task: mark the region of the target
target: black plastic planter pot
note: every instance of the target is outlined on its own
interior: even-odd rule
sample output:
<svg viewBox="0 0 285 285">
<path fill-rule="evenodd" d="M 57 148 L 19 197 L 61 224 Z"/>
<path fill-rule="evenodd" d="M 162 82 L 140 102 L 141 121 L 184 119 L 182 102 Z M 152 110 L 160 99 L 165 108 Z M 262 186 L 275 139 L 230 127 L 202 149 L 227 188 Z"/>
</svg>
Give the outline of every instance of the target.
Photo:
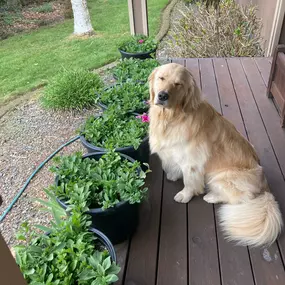
<svg viewBox="0 0 285 285">
<path fill-rule="evenodd" d="M 133 58 L 142 59 L 153 58 L 152 54 L 156 52 L 157 49 L 152 50 L 148 52 L 136 53 L 131 53 L 124 51 L 120 49 L 118 49 L 121 54 L 121 56 L 123 59 L 126 58 Z"/>
<path fill-rule="evenodd" d="M 90 228 L 89 231 L 95 234 L 96 237 L 100 242 L 107 250 L 108 251 L 112 261 L 116 263 L 117 262 L 116 253 L 114 248 L 111 242 L 107 236 L 97 229 L 93 228 Z"/>
<path fill-rule="evenodd" d="M 149 138 L 145 137 L 138 148 L 139 149 L 136 149 L 132 146 L 118 148 L 117 147 L 115 151 L 126 155 L 134 159 L 143 163 L 149 163 L 149 152 L 150 154 L 149 145 Z M 101 152 L 106 152 L 107 150 L 103 148 L 99 147 L 96 146 L 88 142 L 83 135 L 80 135 L 80 140 L 84 147 L 87 149 L 88 153 Z M 146 170 L 145 166 L 142 165 L 143 170 Z"/>
<path fill-rule="evenodd" d="M 103 232 L 110 240 L 113 244 L 117 244 L 122 242 L 129 238 L 135 231 L 137 227 L 139 218 L 139 203 L 131 204 L 126 201 L 121 201 L 113 207 L 105 210 L 98 208 L 88 209 L 90 210 L 85 213 L 91 215 L 92 227 L 91 231 L 96 231 L 96 229 Z M 101 152 L 99 153 L 92 153 L 84 155 L 82 159 L 87 158 L 98 159 L 106 152 Z M 57 199 L 57 203 L 58 202 L 62 208 L 67 209 L 67 204 L 63 200 Z M 130 160 L 128 161 L 134 162 L 134 160 L 126 155 L 120 154 L 124 158 Z M 59 183 L 58 177 L 56 177 L 56 185 L 60 184 Z M 137 170 L 140 171 L 140 169 Z"/>
</svg>

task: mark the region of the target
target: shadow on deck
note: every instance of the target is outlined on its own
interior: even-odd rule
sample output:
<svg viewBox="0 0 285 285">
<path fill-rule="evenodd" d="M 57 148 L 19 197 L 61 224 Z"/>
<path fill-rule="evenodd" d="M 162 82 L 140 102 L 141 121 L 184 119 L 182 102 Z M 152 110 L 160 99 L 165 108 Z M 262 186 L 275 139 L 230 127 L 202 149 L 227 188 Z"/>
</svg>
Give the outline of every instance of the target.
<svg viewBox="0 0 285 285">
<path fill-rule="evenodd" d="M 221 284 L 234 285 L 285 285 L 284 263 L 285 259 L 285 234 L 282 234 L 278 241 L 269 248 L 263 249 L 252 249 L 245 247 L 238 247 L 225 241 L 217 223 L 216 216 L 218 205 L 214 206 L 203 201 L 201 196 L 195 198 L 187 205 L 174 203 L 173 197 L 183 187 L 181 182 L 174 183 L 166 180 L 163 173 L 160 162 L 156 156 L 152 156 L 150 165 L 153 172 L 149 175 L 148 184 L 150 188 L 149 199 L 141 205 L 141 216 L 139 228 L 131 240 L 117 247 L 118 258 L 122 269 L 118 285 L 124 284 L 129 285 L 217 285 Z M 175 59 L 171 60 L 185 66 L 191 71 L 200 86 L 205 97 L 215 108 L 234 124 L 241 134 L 249 139 L 254 146 L 259 156 L 271 189 L 279 203 L 284 217 L 285 211 L 285 129 L 280 128 L 280 118 L 272 100 L 266 97 L 266 87 L 270 71 L 271 59 L 265 58 L 234 58 L 228 59 L 217 58 L 213 59 Z"/>
</svg>

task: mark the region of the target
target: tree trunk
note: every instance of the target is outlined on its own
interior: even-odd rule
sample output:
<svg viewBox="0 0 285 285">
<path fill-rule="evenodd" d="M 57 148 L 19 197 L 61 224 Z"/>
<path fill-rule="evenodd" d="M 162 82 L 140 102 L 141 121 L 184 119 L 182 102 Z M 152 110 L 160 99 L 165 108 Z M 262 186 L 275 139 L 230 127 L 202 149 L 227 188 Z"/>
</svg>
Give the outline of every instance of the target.
<svg viewBox="0 0 285 285">
<path fill-rule="evenodd" d="M 87 0 L 71 0 L 73 13 L 74 17 L 74 34 L 76 35 L 93 34 L 94 32 L 91 22 L 89 13 L 87 5 Z"/>
</svg>

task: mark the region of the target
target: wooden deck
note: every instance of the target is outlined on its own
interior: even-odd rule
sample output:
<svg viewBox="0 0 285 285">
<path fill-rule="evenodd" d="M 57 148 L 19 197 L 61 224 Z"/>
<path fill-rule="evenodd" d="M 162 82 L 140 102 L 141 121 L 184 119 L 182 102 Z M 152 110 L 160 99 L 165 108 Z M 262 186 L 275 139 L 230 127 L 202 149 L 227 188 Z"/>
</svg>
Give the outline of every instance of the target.
<svg viewBox="0 0 285 285">
<path fill-rule="evenodd" d="M 282 234 L 278 241 L 269 248 L 263 249 L 252 249 L 244 247 L 238 247 L 225 241 L 217 224 L 216 213 L 219 206 L 214 206 L 203 201 L 201 197 L 196 197 L 187 205 L 175 203 L 173 199 L 175 193 L 182 189 L 182 182 L 173 183 L 166 180 L 157 157 L 151 156 L 151 163 L 152 173 L 149 177 L 148 183 L 150 187 L 149 199 L 141 207 L 141 218 L 139 227 L 134 237 L 129 241 L 116 247 L 122 269 L 118 285 L 189 285 L 285 285 L 284 263 L 285 259 L 285 234 Z M 172 60 L 187 67 L 193 74 L 200 85 L 207 100 L 221 113 L 234 124 L 237 128 L 255 147 L 259 155 L 272 191 L 279 202 L 284 216 L 285 210 L 285 130 L 280 127 L 280 118 L 272 101 L 266 97 L 266 90 L 270 69 L 271 59 L 265 58 L 228 59 L 218 58 L 216 59 L 178 59 Z"/>
</svg>

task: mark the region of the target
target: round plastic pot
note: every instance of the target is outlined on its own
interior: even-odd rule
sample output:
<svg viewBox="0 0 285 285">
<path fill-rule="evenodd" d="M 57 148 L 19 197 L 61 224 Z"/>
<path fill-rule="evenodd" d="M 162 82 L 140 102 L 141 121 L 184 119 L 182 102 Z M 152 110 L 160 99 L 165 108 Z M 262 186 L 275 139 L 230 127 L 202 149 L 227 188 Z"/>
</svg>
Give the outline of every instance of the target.
<svg viewBox="0 0 285 285">
<path fill-rule="evenodd" d="M 147 135 L 142 141 L 138 149 L 136 149 L 132 146 L 131 146 L 116 148 L 115 151 L 126 155 L 134 159 L 143 163 L 148 163 L 149 161 L 149 152 L 150 154 L 149 145 L 149 139 Z M 84 147 L 87 149 L 88 153 L 101 152 L 105 152 L 108 151 L 104 148 L 99 147 L 94 145 L 87 141 L 83 135 L 80 135 L 80 140 Z M 144 171 L 146 169 L 143 165 L 142 167 Z"/>
<path fill-rule="evenodd" d="M 103 210 L 100 208 L 92 208 L 85 213 L 91 215 L 92 226 L 93 230 L 97 229 L 105 234 L 110 240 L 113 244 L 117 244 L 122 242 L 128 239 L 135 231 L 137 227 L 139 218 L 139 203 L 131 204 L 127 201 L 121 201 L 113 207 Z M 98 160 L 105 152 L 98 153 L 92 153 L 84 155 L 82 159 L 89 158 Z M 66 210 L 68 205 L 62 200 L 56 199 L 60 206 Z M 134 160 L 126 155 L 119 154 L 124 158 L 130 161 L 130 162 L 134 162 Z M 56 183 L 58 186 L 59 182 L 58 177 L 56 177 Z M 140 171 L 140 169 L 137 170 Z"/>
<path fill-rule="evenodd" d="M 147 52 L 135 53 L 131 53 L 124 51 L 120 49 L 118 49 L 121 54 L 121 56 L 123 59 L 126 58 L 133 58 L 142 59 L 153 58 L 152 55 L 152 54 L 156 52 L 157 48 L 154 48 L 156 49 Z"/>
<path fill-rule="evenodd" d="M 99 230 L 95 228 L 90 228 L 89 231 L 95 234 L 96 237 L 100 242 L 107 250 L 108 251 L 112 261 L 116 263 L 117 263 L 117 259 L 115 250 L 113 245 L 109 239 L 104 233 Z"/>
</svg>

